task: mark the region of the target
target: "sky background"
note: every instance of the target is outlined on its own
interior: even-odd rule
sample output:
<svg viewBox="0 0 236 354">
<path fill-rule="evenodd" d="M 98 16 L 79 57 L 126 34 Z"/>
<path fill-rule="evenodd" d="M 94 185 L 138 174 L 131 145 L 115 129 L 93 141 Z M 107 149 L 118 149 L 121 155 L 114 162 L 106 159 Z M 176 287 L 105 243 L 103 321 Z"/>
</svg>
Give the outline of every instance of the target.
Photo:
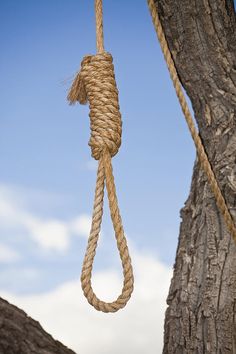
<svg viewBox="0 0 236 354">
<path fill-rule="evenodd" d="M 180 220 L 179 212 L 188 196 L 195 153 L 193 144 L 174 92 L 156 37 L 145 0 L 104 1 L 104 23 L 105 49 L 113 54 L 123 124 L 122 145 L 118 154 L 113 160 L 114 172 L 120 208 L 133 262 L 136 281 L 132 299 L 124 310 L 112 315 L 98 313 L 88 305 L 81 292 L 79 278 L 90 226 L 96 175 L 96 163 L 92 158 L 88 144 L 89 132 L 88 106 L 69 106 L 66 100 L 68 90 L 83 57 L 96 51 L 94 10 L 93 1 L 71 0 L 32 1 L 0 0 L 0 44 L 1 48 L 0 83 L 1 102 L 0 113 L 0 294 L 22 308 L 41 323 L 53 336 L 79 353 L 92 354 L 140 353 L 152 354 L 161 352 L 164 311 L 177 244 Z M 101 238 L 94 266 L 94 289 L 98 295 L 108 300 L 114 300 L 119 293 L 122 282 L 120 262 L 116 248 L 106 197 Z M 95 337 L 91 342 L 91 330 Z"/>
</svg>

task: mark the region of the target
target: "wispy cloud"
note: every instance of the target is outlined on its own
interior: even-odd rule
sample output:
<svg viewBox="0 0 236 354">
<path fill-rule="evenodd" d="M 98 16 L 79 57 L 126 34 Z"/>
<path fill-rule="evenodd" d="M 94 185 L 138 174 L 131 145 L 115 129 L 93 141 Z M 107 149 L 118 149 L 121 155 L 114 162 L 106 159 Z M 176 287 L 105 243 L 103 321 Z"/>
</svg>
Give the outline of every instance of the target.
<svg viewBox="0 0 236 354">
<path fill-rule="evenodd" d="M 69 226 L 67 223 L 57 220 L 45 220 L 41 219 L 28 215 L 28 217 L 24 219 L 24 225 L 28 231 L 28 233 L 36 243 L 44 249 L 49 250 L 65 251 L 69 248 L 70 234 Z"/>
<path fill-rule="evenodd" d="M 44 250 L 53 250 L 63 252 L 67 250 L 70 244 L 70 239 L 73 234 L 82 237 L 88 237 L 90 229 L 91 217 L 86 214 L 81 215 L 70 220 L 60 220 L 55 218 L 51 219 L 42 218 L 37 215 L 35 215 L 19 202 L 19 195 L 17 199 L 14 195 L 13 197 L 11 190 L 4 186 L 0 186 L 0 221 L 2 226 L 9 228 L 20 228 L 27 232 L 28 236 Z"/>
<path fill-rule="evenodd" d="M 122 353 L 137 354 L 152 354 L 161 353 L 163 332 L 164 313 L 166 306 L 165 302 L 171 275 L 171 270 L 152 256 L 133 249 L 132 248 L 133 263 L 135 271 L 135 288 L 134 293 L 126 308 L 115 314 L 105 314 L 95 311 L 84 298 L 78 281 L 67 282 L 50 292 L 38 295 L 28 296 L 18 296 L 8 293 L 3 294 L 6 298 L 25 310 L 30 315 L 41 322 L 44 328 L 54 336 L 79 353 L 88 354 L 118 354 Z M 94 272 L 93 284 L 96 294 L 100 297 L 109 301 L 114 300 L 120 292 L 122 280 L 116 270 L 106 271 Z"/>
<path fill-rule="evenodd" d="M 70 223 L 69 227 L 71 231 L 72 232 L 80 236 L 83 236 L 87 238 L 89 234 L 91 225 L 91 217 L 86 214 L 81 214 L 83 215 L 79 215 L 78 217 L 73 219 Z"/>
<path fill-rule="evenodd" d="M 0 263 L 14 263 L 20 259 L 20 255 L 16 251 L 9 247 L 5 245 L 0 243 Z"/>
</svg>

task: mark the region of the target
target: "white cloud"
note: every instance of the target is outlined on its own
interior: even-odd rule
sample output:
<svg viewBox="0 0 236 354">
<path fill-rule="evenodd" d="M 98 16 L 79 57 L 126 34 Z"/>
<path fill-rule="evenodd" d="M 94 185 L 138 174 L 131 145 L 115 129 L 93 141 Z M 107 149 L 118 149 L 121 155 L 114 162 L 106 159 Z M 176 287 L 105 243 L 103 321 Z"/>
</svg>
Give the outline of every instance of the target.
<svg viewBox="0 0 236 354">
<path fill-rule="evenodd" d="M 70 226 L 71 231 L 76 234 L 80 236 L 83 236 L 87 238 L 90 232 L 91 224 L 91 217 L 86 214 L 83 214 L 71 221 Z"/>
<path fill-rule="evenodd" d="M 64 251 L 68 249 L 69 245 L 69 240 L 70 236 L 68 227 L 65 223 L 58 220 L 51 220 L 47 221 L 41 220 L 34 218 L 29 218 L 25 220 L 25 226 L 27 226 L 29 232 L 33 239 L 43 248 L 47 250 L 51 250 Z"/>
<path fill-rule="evenodd" d="M 9 247 L 3 244 L 0 244 L 0 263 L 13 263 L 19 260 L 20 258 L 20 256 L 16 251 Z"/>
<path fill-rule="evenodd" d="M 129 303 L 124 309 L 114 314 L 106 314 L 98 312 L 91 307 L 83 296 L 80 286 L 79 281 L 68 282 L 50 292 L 38 295 L 24 296 L 17 296 L 1 292 L 3 296 L 26 311 L 32 317 L 40 321 L 44 328 L 56 338 L 71 348 L 77 353 L 90 354 L 118 354 L 122 353 L 137 354 L 154 354 L 161 353 L 162 345 L 164 314 L 166 306 L 166 299 L 172 271 L 152 256 L 132 250 L 132 255 L 135 274 L 135 290 Z M 115 270 L 95 272 L 93 279 L 95 293 L 103 299 L 110 301 L 117 297 L 123 281 Z"/>
<path fill-rule="evenodd" d="M 83 214 L 70 220 L 62 220 L 38 217 L 28 210 L 22 202 L 21 197 L 17 192 L 13 193 L 11 189 L 4 186 L 0 185 L 0 218 L 1 226 L 9 228 L 23 228 L 32 239 L 35 242 L 44 250 L 53 250 L 63 252 L 67 250 L 70 244 L 70 238 L 72 233 L 81 237 L 88 237 L 91 219 L 89 215 Z"/>
</svg>

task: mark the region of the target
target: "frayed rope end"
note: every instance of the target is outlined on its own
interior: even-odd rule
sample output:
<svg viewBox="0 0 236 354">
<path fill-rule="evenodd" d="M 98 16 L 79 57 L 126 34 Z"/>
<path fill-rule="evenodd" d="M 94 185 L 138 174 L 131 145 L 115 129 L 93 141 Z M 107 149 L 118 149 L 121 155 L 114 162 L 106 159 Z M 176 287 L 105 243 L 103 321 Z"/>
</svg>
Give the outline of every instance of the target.
<svg viewBox="0 0 236 354">
<path fill-rule="evenodd" d="M 86 104 L 87 102 L 87 96 L 86 92 L 81 75 L 82 74 L 78 73 L 75 78 L 71 87 L 68 94 L 67 98 L 70 104 L 72 105 L 78 102 L 81 104 Z"/>
</svg>

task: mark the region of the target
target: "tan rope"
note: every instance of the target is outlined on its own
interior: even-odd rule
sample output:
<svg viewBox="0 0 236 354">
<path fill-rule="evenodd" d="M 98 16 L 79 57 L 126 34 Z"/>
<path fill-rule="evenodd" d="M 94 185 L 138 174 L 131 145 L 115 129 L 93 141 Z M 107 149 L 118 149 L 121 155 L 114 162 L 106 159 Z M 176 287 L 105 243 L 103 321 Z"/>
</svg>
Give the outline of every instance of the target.
<svg viewBox="0 0 236 354">
<path fill-rule="evenodd" d="M 120 110 L 119 112 L 118 91 L 116 86 L 112 55 L 104 51 L 102 20 L 102 0 L 95 0 L 96 20 L 97 46 L 98 54 L 94 55 L 85 56 L 81 64 L 81 70 L 77 75 L 73 83 L 68 96 L 70 103 L 74 103 L 78 101 L 82 104 L 89 102 L 91 135 L 89 143 L 91 147 L 93 157 L 99 161 L 98 168 L 93 212 L 91 229 L 82 269 L 81 280 L 82 288 L 85 296 L 90 304 L 100 311 L 107 312 L 115 312 L 124 307 L 131 296 L 134 282 L 132 266 L 118 205 L 112 167 L 111 158 L 117 153 L 121 143 L 122 124 Z M 114 229 L 119 252 L 122 263 L 124 279 L 122 293 L 115 301 L 109 303 L 99 300 L 93 291 L 91 283 L 92 271 L 101 224 L 103 212 L 104 186 L 106 185 L 111 217 Z"/>
<path fill-rule="evenodd" d="M 95 0 L 95 8 L 96 26 L 96 40 L 97 52 L 100 53 L 104 52 L 104 44 L 103 25 L 103 13 L 102 0 Z"/>
<path fill-rule="evenodd" d="M 215 176 L 209 161 L 202 142 L 199 136 L 195 126 L 194 121 L 191 114 L 187 104 L 175 66 L 172 58 L 158 14 L 157 9 L 155 5 L 154 0 L 147 0 L 153 23 L 159 40 L 164 57 L 166 61 L 171 78 L 183 112 L 192 137 L 195 144 L 199 160 L 202 167 L 206 174 L 211 188 L 216 200 L 216 203 L 222 214 L 229 231 L 231 234 L 236 243 L 236 228 L 232 217 L 227 206 L 224 198 L 222 194 Z"/>
</svg>

